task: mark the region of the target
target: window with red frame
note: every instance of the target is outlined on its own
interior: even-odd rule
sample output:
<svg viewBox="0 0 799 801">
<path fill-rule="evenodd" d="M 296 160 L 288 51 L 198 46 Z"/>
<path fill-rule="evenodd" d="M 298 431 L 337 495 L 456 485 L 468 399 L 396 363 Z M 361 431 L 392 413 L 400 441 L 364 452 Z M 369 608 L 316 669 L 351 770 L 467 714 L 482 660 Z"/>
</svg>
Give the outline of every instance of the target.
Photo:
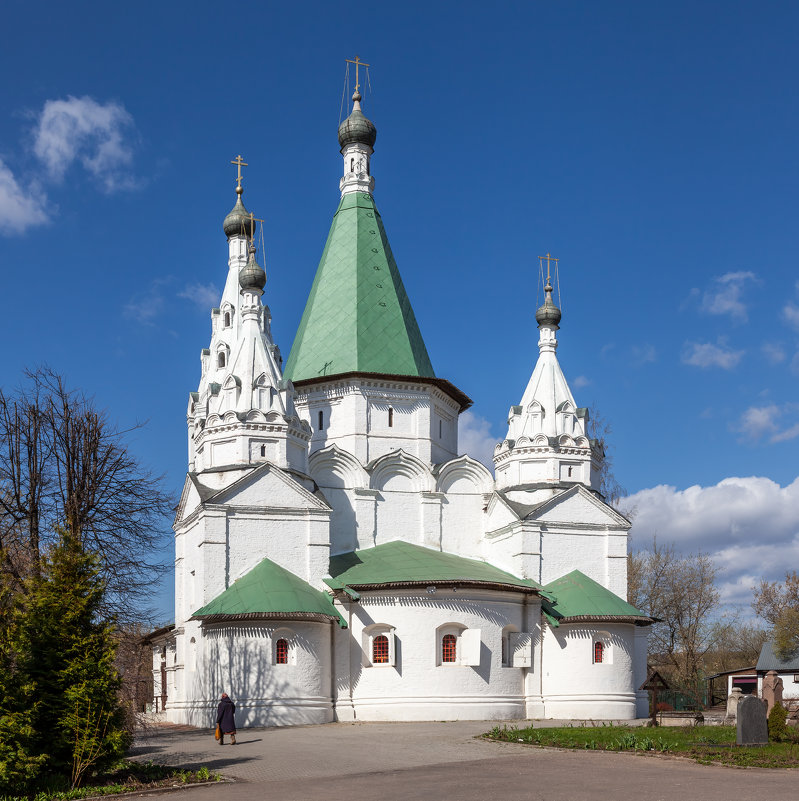
<svg viewBox="0 0 799 801">
<path fill-rule="evenodd" d="M 594 663 L 602 663 L 604 654 L 604 645 L 601 641 L 597 641 L 594 645 Z"/>
<path fill-rule="evenodd" d="M 275 660 L 276 664 L 288 664 L 288 643 L 286 639 L 280 639 L 276 642 L 275 649 Z"/>
<path fill-rule="evenodd" d="M 456 636 L 452 634 L 446 634 L 442 640 L 442 663 L 452 663 L 456 662 L 457 640 Z"/>
<path fill-rule="evenodd" d="M 378 635 L 373 640 L 373 647 L 372 660 L 373 664 L 387 664 L 389 661 L 389 643 L 387 635 Z"/>
</svg>

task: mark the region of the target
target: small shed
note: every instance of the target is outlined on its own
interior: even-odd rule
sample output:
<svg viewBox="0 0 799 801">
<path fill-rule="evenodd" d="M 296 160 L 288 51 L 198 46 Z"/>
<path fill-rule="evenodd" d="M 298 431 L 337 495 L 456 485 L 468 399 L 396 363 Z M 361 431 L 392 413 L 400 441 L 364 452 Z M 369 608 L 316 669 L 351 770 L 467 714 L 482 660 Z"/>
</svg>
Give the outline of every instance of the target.
<svg viewBox="0 0 799 801">
<path fill-rule="evenodd" d="M 709 705 L 713 706 L 717 703 L 723 702 L 732 692 L 735 687 L 741 689 L 743 695 L 758 695 L 758 678 L 756 666 L 749 666 L 721 672 L 707 676 Z"/>
<path fill-rule="evenodd" d="M 757 678 L 758 695 L 762 696 L 762 687 L 763 679 L 768 671 L 775 670 L 783 682 L 783 697 L 784 701 L 793 700 L 799 700 L 799 648 L 786 657 L 780 657 L 776 652 L 775 642 L 767 641 L 762 647 L 756 668 Z"/>
</svg>

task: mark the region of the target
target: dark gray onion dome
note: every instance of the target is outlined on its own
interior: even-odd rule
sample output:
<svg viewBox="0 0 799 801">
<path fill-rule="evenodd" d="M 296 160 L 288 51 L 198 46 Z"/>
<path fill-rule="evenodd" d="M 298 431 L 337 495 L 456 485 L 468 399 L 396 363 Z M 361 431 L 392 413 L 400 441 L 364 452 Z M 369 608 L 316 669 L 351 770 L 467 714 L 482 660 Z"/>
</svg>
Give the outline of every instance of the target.
<svg viewBox="0 0 799 801">
<path fill-rule="evenodd" d="M 251 224 L 250 214 L 243 205 L 241 198 L 243 188 L 239 185 L 236 189 L 238 196 L 236 203 L 231 211 L 225 218 L 223 224 L 223 228 L 225 233 L 228 238 L 238 235 L 243 235 L 249 238 L 254 237 L 254 222 Z"/>
<path fill-rule="evenodd" d="M 374 148 L 377 133 L 374 125 L 362 112 L 360 107 L 361 95 L 357 90 L 353 97 L 354 108 L 351 114 L 340 125 L 338 131 L 338 140 L 342 151 L 346 145 L 356 143 L 364 144 Z"/>
<path fill-rule="evenodd" d="M 249 249 L 249 258 L 247 264 L 239 271 L 239 283 L 242 290 L 253 291 L 260 290 L 262 292 L 266 282 L 266 276 L 265 272 L 258 264 L 255 257 L 256 249 L 251 245 Z"/>
<path fill-rule="evenodd" d="M 548 325 L 558 327 L 561 320 L 561 311 L 552 301 L 552 286 L 548 283 L 545 288 L 546 296 L 545 302 L 537 311 L 535 317 L 539 326 L 544 325 Z"/>
</svg>

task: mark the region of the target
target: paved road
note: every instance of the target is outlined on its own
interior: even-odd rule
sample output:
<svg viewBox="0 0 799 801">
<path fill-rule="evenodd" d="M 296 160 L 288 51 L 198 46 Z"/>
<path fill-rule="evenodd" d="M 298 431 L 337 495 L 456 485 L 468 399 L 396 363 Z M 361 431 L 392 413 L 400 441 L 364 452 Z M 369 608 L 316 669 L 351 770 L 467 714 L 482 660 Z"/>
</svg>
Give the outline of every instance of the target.
<svg viewBox="0 0 799 801">
<path fill-rule="evenodd" d="M 363 723 L 271 729 L 252 729 L 239 732 L 239 745 L 217 746 L 211 732 L 154 730 L 137 741 L 134 756 L 187 766 L 206 765 L 238 780 L 237 783 L 187 790 L 187 801 L 238 801 L 242 799 L 279 799 L 285 801 L 346 801 L 363 798 L 387 801 L 486 801 L 491 798 L 512 801 L 694 801 L 795 801 L 799 796 L 799 771 L 744 770 L 700 765 L 684 760 L 629 754 L 545 750 L 527 746 L 473 739 L 491 725 L 474 721 L 447 723 Z"/>
</svg>

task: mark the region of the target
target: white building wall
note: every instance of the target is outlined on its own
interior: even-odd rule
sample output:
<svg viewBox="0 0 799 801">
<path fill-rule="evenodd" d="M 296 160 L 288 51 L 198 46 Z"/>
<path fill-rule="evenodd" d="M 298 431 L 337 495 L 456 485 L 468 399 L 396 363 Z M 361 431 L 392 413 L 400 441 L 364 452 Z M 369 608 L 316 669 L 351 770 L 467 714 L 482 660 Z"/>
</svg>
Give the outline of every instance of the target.
<svg viewBox="0 0 799 801">
<path fill-rule="evenodd" d="M 439 587 L 433 595 L 418 589 L 363 593 L 359 603 L 346 604 L 351 629 L 337 632 L 336 667 L 338 673 L 336 708 L 338 719 L 377 720 L 507 719 L 525 717 L 525 677 L 530 668 L 504 667 L 502 663 L 502 631 L 525 631 L 526 613 L 522 596 L 510 593 Z M 440 664 L 439 641 L 447 624 L 480 632 L 479 660 L 476 665 Z M 392 631 L 395 651 L 395 665 L 372 665 L 369 644 L 369 627 L 382 623 Z M 538 621 L 540 605 L 534 599 L 532 619 Z M 533 649 L 540 648 L 538 630 L 532 632 Z M 537 658 L 531 653 L 531 665 Z"/>
<path fill-rule="evenodd" d="M 637 686 L 634 686 L 636 631 L 635 624 L 604 624 L 561 624 L 557 629 L 548 625 L 544 626 L 542 691 L 546 717 L 560 719 L 635 719 L 638 709 Z M 600 665 L 593 662 L 593 645 L 598 636 L 605 644 L 605 659 Z"/>
</svg>

